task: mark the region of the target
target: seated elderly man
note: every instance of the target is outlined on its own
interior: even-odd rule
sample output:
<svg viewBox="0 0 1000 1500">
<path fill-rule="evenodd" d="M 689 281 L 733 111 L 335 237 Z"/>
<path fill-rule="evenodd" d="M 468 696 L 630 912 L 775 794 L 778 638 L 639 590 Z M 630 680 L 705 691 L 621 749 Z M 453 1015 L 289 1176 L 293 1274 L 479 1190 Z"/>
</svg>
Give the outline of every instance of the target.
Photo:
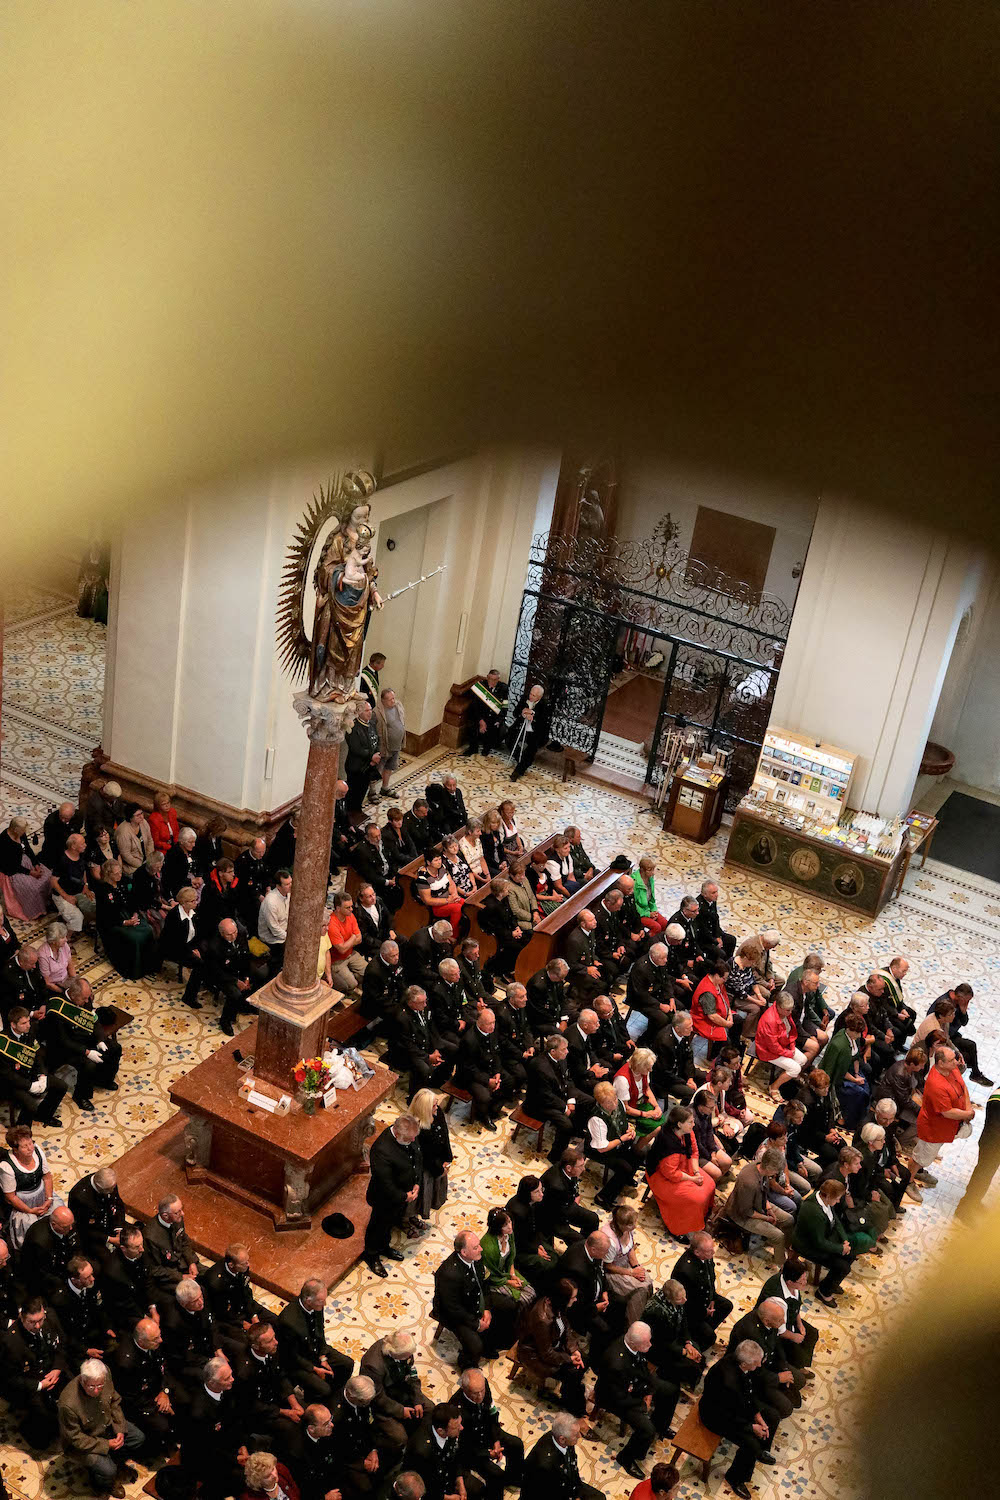
<svg viewBox="0 0 1000 1500">
<path fill-rule="evenodd" d="M 138 1480 L 138 1472 L 126 1459 L 144 1444 L 145 1436 L 141 1430 L 126 1420 L 108 1368 L 100 1359 L 86 1359 L 81 1366 L 79 1375 L 67 1384 L 58 1401 L 59 1427 L 64 1451 L 87 1469 L 95 1494 L 122 1497 L 126 1494 L 124 1486 Z"/>
<path fill-rule="evenodd" d="M 373 1410 L 378 1446 L 392 1462 L 401 1458 L 408 1440 L 423 1418 L 427 1403 L 414 1362 L 416 1339 L 412 1333 L 403 1329 L 395 1329 L 371 1345 L 360 1361 L 359 1372 L 373 1382 L 375 1392 Z"/>
<path fill-rule="evenodd" d="M 526 1457 L 520 1492 L 522 1500 L 606 1500 L 605 1493 L 586 1483 L 580 1476 L 576 1450 L 582 1431 L 581 1419 L 567 1413 L 560 1413 L 551 1420 L 550 1431 L 541 1437 Z"/>
<path fill-rule="evenodd" d="M 801 1389 L 807 1380 L 805 1374 L 791 1364 L 780 1336 L 786 1322 L 786 1303 L 781 1297 L 773 1296 L 761 1300 L 732 1326 L 729 1343 L 730 1350 L 735 1349 L 745 1340 L 751 1340 L 761 1347 L 763 1355 L 762 1363 L 752 1378 L 761 1411 L 771 1429 L 802 1405 Z"/>
<path fill-rule="evenodd" d="M 753 1383 L 753 1376 L 763 1362 L 763 1350 L 754 1340 L 745 1340 L 732 1348 L 707 1371 L 699 1407 L 699 1418 L 708 1430 L 731 1440 L 736 1446 L 736 1452 L 725 1477 L 730 1488 L 742 1500 L 751 1500 L 751 1492 L 748 1486 L 757 1462 L 774 1465 L 776 1461 L 770 1451 L 775 1432 L 761 1411 Z"/>
<path fill-rule="evenodd" d="M 650 1370 L 649 1356 L 652 1345 L 652 1333 L 648 1323 L 638 1321 L 631 1324 L 623 1337 L 610 1344 L 601 1360 L 594 1395 L 596 1405 L 611 1412 L 631 1427 L 630 1437 L 617 1456 L 617 1463 L 636 1480 L 646 1476 L 641 1464 L 656 1438 L 667 1439 L 674 1435 L 670 1427 L 680 1387 Z"/>
</svg>

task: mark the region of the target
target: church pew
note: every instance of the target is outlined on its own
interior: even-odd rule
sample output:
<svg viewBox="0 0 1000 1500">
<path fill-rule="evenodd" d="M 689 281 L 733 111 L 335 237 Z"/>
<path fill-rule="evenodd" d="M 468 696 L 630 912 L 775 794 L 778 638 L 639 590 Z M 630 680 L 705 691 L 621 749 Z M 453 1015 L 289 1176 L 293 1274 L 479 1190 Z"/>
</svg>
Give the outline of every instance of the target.
<svg viewBox="0 0 1000 1500">
<path fill-rule="evenodd" d="M 483 929 L 479 921 L 479 913 L 485 900 L 491 893 L 491 885 L 487 884 L 476 891 L 474 895 L 466 900 L 464 908 L 470 919 L 470 937 L 476 940 L 480 946 L 482 963 L 496 951 L 496 940 Z M 529 858 L 536 850 L 541 850 L 547 855 L 551 852 L 558 834 L 552 833 L 530 849 L 524 857 Z"/>
<path fill-rule="evenodd" d="M 424 857 L 419 857 L 400 869 L 396 878 L 404 896 L 403 902 L 394 919 L 394 928 L 402 937 L 409 937 L 419 927 L 427 924 L 428 909 L 416 894 L 415 885 L 416 876 L 424 863 Z M 489 893 L 489 884 L 478 889 L 464 904 L 470 911 L 481 903 Z M 527 852 L 527 858 L 537 848 L 549 852 L 557 835 L 553 833 Z M 496 945 L 490 937 L 488 950 L 491 954 Z M 440 844 L 432 846 L 431 852 L 440 852 Z M 460 828 L 454 836 L 461 837 L 466 830 Z M 474 935 L 481 941 L 476 931 Z"/>
<path fill-rule="evenodd" d="M 621 871 L 609 869 L 596 875 L 563 903 L 545 916 L 535 929 L 530 940 L 520 951 L 515 967 L 515 979 L 523 984 L 553 958 L 561 956 L 566 940 L 576 924 L 576 919 L 582 910 L 595 907 L 609 890 L 615 886 L 620 877 Z"/>
</svg>

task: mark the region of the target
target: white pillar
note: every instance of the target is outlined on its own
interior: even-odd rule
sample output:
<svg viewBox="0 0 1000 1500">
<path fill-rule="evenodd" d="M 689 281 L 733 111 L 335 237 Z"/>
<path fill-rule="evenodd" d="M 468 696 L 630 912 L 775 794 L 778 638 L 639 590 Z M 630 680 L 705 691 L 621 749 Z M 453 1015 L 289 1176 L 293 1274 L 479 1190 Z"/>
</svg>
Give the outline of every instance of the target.
<svg viewBox="0 0 1000 1500">
<path fill-rule="evenodd" d="M 771 723 L 840 746 L 859 755 L 850 801 L 856 807 L 890 816 L 907 811 L 968 590 L 969 574 L 978 567 L 978 559 L 966 543 L 843 500 L 821 500 L 774 699 Z"/>
</svg>

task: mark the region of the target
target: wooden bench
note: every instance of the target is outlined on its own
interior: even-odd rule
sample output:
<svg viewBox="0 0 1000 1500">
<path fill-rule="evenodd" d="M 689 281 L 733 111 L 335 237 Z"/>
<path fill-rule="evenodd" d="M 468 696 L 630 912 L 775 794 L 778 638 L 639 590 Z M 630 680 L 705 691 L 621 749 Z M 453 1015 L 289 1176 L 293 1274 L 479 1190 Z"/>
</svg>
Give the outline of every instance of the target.
<svg viewBox="0 0 1000 1500">
<path fill-rule="evenodd" d="M 441 1087 L 440 1091 L 445 1097 L 447 1101 L 443 1107 L 446 1114 L 450 1112 L 453 1102 L 472 1104 L 472 1097 L 470 1093 L 452 1082 L 446 1082 Z"/>
<path fill-rule="evenodd" d="M 678 1468 L 681 1454 L 689 1456 L 701 1464 L 702 1479 L 707 1488 L 709 1483 L 711 1463 L 722 1438 L 708 1430 L 700 1420 L 698 1403 L 691 1408 L 673 1439 L 674 1448 L 671 1463 Z"/>
<path fill-rule="evenodd" d="M 566 901 L 547 914 L 534 930 L 529 941 L 520 951 L 515 966 L 515 978 L 522 983 L 541 970 L 552 958 L 561 956 L 567 938 L 576 925 L 576 920 L 582 910 L 594 907 L 617 882 L 622 872 L 607 869 L 587 882 Z"/>
<path fill-rule="evenodd" d="M 327 1034 L 329 1039 L 342 1043 L 348 1042 L 356 1035 L 365 1028 L 368 1024 L 360 1014 L 360 1000 L 356 1000 L 331 1012 L 327 1026 Z"/>
<path fill-rule="evenodd" d="M 576 776 L 578 752 L 572 747 L 557 750 L 547 747 L 536 754 L 535 763 L 550 765 L 561 771 L 561 779 L 563 783 Z"/>
</svg>

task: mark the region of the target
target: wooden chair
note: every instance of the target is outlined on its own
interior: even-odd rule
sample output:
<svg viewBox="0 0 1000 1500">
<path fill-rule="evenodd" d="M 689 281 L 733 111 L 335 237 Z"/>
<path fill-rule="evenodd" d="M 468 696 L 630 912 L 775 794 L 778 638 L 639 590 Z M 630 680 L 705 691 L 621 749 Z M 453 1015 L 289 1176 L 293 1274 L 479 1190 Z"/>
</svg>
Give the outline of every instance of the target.
<svg viewBox="0 0 1000 1500">
<path fill-rule="evenodd" d="M 452 1106 L 456 1101 L 471 1105 L 472 1097 L 470 1093 L 451 1082 L 446 1082 L 441 1087 L 441 1093 L 447 1098 L 447 1103 L 443 1106 L 446 1114 L 450 1112 Z"/>
<path fill-rule="evenodd" d="M 514 1127 L 511 1137 L 511 1142 L 516 1141 L 519 1131 L 523 1129 L 536 1135 L 535 1149 L 537 1154 L 542 1154 L 545 1122 L 537 1120 L 527 1114 L 519 1104 L 516 1109 L 511 1112 L 509 1118 Z"/>
<path fill-rule="evenodd" d="M 709 1485 L 711 1462 L 722 1438 L 708 1430 L 700 1421 L 699 1408 L 697 1402 L 690 1409 L 683 1422 L 673 1438 L 674 1450 L 671 1461 L 675 1467 L 679 1467 L 681 1455 L 690 1456 L 701 1464 L 702 1480 L 706 1487 Z"/>
</svg>

